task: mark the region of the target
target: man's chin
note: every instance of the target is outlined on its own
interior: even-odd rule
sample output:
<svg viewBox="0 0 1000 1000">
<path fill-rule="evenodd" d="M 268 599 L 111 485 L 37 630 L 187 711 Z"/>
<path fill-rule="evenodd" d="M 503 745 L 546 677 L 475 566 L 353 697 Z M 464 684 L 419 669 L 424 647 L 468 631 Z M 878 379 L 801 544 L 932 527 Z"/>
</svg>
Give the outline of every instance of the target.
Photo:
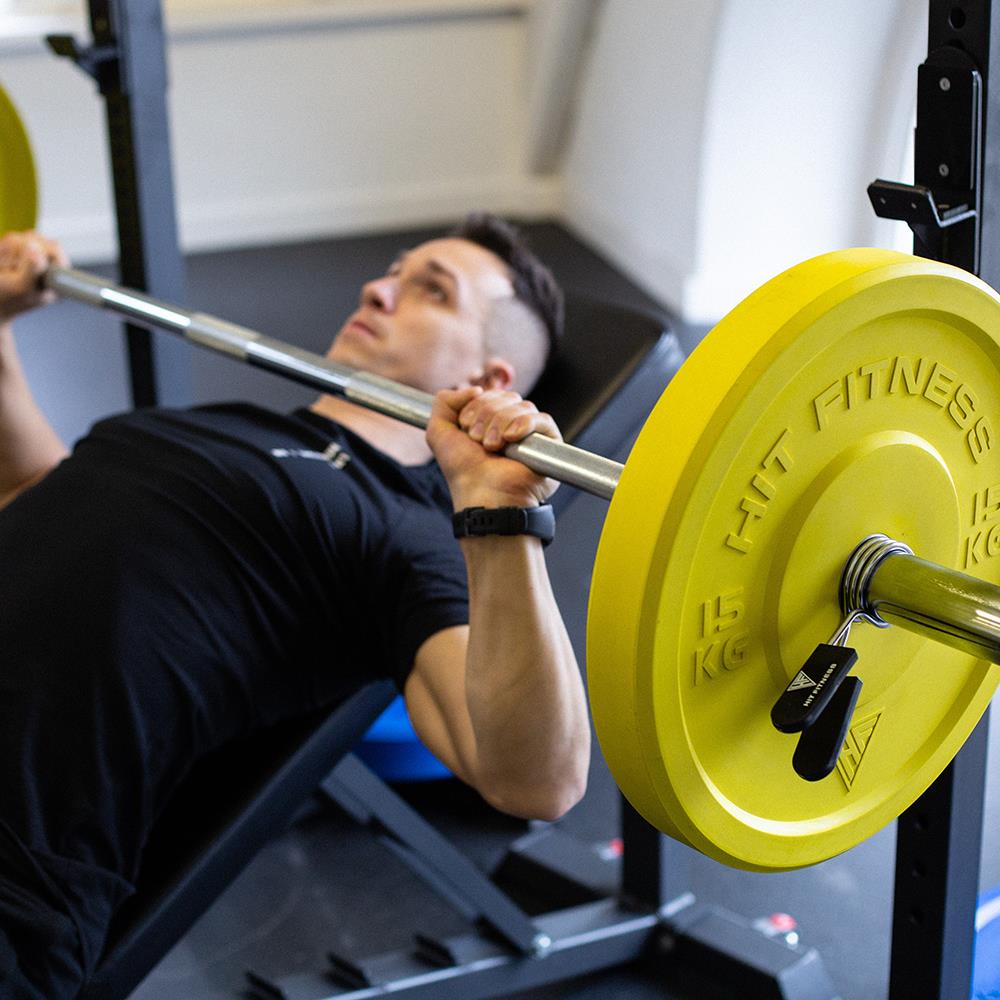
<svg viewBox="0 0 1000 1000">
<path fill-rule="evenodd" d="M 325 357 L 332 362 L 354 368 L 370 368 L 371 361 L 367 354 L 359 349 L 359 345 L 352 343 L 350 339 L 338 336 L 326 353 Z"/>
<path fill-rule="evenodd" d="M 326 353 L 326 358 L 333 363 L 370 374 L 379 376 L 409 387 L 432 394 L 437 390 L 428 388 L 423 384 L 426 380 L 414 375 L 408 375 L 403 367 L 391 364 L 391 359 L 383 353 L 371 350 L 370 346 L 366 350 L 366 343 L 355 341 L 353 337 L 338 338 Z"/>
</svg>

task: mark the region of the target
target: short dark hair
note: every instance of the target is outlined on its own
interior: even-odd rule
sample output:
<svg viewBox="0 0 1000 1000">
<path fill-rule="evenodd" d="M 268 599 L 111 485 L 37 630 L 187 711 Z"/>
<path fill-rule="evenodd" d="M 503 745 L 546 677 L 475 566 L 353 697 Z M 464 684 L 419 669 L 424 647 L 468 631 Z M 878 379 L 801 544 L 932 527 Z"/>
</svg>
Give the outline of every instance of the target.
<svg viewBox="0 0 1000 1000">
<path fill-rule="evenodd" d="M 470 241 L 490 251 L 506 263 L 510 271 L 515 296 L 543 323 L 547 335 L 549 361 L 556 354 L 563 334 L 564 312 L 564 299 L 562 290 L 549 269 L 530 248 L 524 235 L 512 224 L 490 213 L 476 212 L 470 214 L 448 235 Z"/>
</svg>

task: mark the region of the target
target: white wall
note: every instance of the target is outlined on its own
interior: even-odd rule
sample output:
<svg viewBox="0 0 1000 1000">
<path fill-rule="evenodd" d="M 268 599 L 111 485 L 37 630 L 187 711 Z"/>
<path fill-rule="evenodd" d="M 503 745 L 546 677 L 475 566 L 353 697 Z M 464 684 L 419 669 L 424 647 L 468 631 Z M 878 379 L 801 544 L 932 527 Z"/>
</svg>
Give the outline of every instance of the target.
<svg viewBox="0 0 1000 1000">
<path fill-rule="evenodd" d="M 722 0 L 606 0 L 596 27 L 594 45 L 579 96 L 578 117 L 565 162 L 566 211 L 574 225 L 657 296 L 675 308 L 683 304 L 686 279 L 692 265 L 698 227 L 698 193 L 702 185 L 701 155 L 706 119 L 705 109 Z"/>
<path fill-rule="evenodd" d="M 926 49 L 926 0 L 678 0 L 607 0 L 600 23 L 565 169 L 566 201 L 569 220 L 643 285 L 693 322 L 713 322 L 761 282 L 798 260 L 847 245 L 910 245 L 905 227 L 873 218 L 865 193 L 868 182 L 880 175 L 893 180 L 907 179 L 917 67 Z"/>
<path fill-rule="evenodd" d="M 745 2 L 728 2 L 720 23 L 701 161 L 696 266 L 687 277 L 683 306 L 688 317 L 713 320 L 770 277 L 797 262 L 830 250 L 855 245 L 913 245 L 906 226 L 876 219 L 866 194 L 867 183 L 879 176 L 892 180 L 911 180 L 912 166 L 905 162 L 911 140 L 916 88 L 916 69 L 926 53 L 927 0 L 849 0 Z"/>
<path fill-rule="evenodd" d="M 362 0 L 306 6 L 274 2 L 247 9 L 217 0 L 200 6 L 184 4 L 170 21 L 169 62 L 174 156 L 182 241 L 188 249 L 283 241 L 450 219 L 475 206 L 536 216 L 559 212 L 558 183 L 527 170 L 527 51 L 531 3 L 524 0 Z M 0 44 L 0 81 L 21 109 L 37 154 L 42 200 L 42 227 L 61 236 L 77 260 L 100 259 L 113 253 L 108 174 L 101 106 L 91 82 L 69 64 L 48 54 L 37 41 L 8 39 Z M 67 15 L 69 28 L 81 21 Z"/>
</svg>

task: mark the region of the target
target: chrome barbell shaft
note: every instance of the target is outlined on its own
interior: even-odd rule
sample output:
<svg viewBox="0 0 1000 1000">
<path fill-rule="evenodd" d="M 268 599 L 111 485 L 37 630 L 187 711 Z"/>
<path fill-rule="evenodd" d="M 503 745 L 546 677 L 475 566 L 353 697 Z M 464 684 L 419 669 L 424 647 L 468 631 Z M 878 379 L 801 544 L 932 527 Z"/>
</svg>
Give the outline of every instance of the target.
<svg viewBox="0 0 1000 1000">
<path fill-rule="evenodd" d="M 433 397 L 429 394 L 382 377 L 357 370 L 247 328 L 198 312 L 192 312 L 160 301 L 87 272 L 67 268 L 51 267 L 45 275 L 44 284 L 59 295 L 101 308 L 146 325 L 177 334 L 198 345 L 334 395 L 423 429 L 430 420 Z M 548 476 L 610 501 L 623 469 L 619 463 L 536 433 L 507 447 L 504 453 L 541 475 Z"/>
</svg>

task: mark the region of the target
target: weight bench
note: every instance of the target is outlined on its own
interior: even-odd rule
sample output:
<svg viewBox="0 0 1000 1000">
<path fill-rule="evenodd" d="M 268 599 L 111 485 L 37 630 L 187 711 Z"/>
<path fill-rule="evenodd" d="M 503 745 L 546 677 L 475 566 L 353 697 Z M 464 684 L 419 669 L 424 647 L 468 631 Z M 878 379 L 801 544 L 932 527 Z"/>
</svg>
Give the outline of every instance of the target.
<svg viewBox="0 0 1000 1000">
<path fill-rule="evenodd" d="M 125 902 L 114 919 L 100 964 L 80 1000 L 123 1000 L 266 844 L 287 830 L 297 811 L 326 780 L 328 793 L 359 819 L 366 819 L 364 798 L 377 797 L 376 778 L 348 753 L 397 693 L 391 681 L 378 681 L 356 691 L 332 708 L 288 723 L 217 751 L 198 763 L 158 820 L 144 854 L 136 894 Z M 612 305 L 581 299 L 567 302 L 567 348 L 553 361 L 531 398 L 556 417 L 568 442 L 611 456 L 626 446 L 684 357 L 674 336 L 666 332 L 663 318 Z M 331 773 L 341 760 L 353 793 L 330 785 Z M 558 515 L 570 504 L 576 492 L 564 487 L 552 499 Z M 516 945 L 523 945 L 524 924 L 513 911 L 510 918 Z"/>
</svg>

